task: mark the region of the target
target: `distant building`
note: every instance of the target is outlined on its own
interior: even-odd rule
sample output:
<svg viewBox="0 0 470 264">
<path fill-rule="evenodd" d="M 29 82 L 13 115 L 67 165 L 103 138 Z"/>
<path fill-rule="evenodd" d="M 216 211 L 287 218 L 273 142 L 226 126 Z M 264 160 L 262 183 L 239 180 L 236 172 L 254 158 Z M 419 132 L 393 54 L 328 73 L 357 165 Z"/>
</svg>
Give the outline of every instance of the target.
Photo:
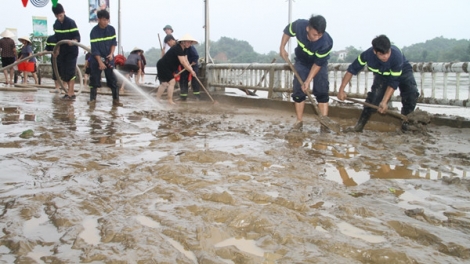
<svg viewBox="0 0 470 264">
<path fill-rule="evenodd" d="M 214 61 L 221 62 L 227 62 L 228 60 L 228 58 L 226 54 L 227 53 L 222 52 L 218 53 L 214 58 L 213 57 Z"/>
<path fill-rule="evenodd" d="M 342 50 L 334 52 L 336 53 L 338 57 L 338 61 L 344 61 L 347 55 L 347 51 L 345 50 Z"/>
</svg>

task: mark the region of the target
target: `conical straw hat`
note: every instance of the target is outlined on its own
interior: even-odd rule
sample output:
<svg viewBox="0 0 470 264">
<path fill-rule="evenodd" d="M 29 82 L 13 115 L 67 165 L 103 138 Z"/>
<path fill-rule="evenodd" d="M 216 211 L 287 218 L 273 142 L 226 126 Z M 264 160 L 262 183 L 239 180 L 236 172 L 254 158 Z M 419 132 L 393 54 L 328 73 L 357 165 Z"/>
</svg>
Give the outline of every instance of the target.
<svg viewBox="0 0 470 264">
<path fill-rule="evenodd" d="M 14 33 L 7 29 L 5 29 L 0 35 L 1 37 L 8 38 L 13 38 L 15 36 Z"/>
<path fill-rule="evenodd" d="M 193 44 L 197 44 L 199 42 L 193 38 L 190 34 L 185 34 L 184 36 L 178 39 L 178 42 L 185 41 L 191 41 L 195 43 Z"/>
<path fill-rule="evenodd" d="M 139 51 L 143 52 L 143 50 L 137 47 L 133 47 L 135 48 L 131 51 L 131 53 Z"/>
<path fill-rule="evenodd" d="M 30 37 L 21 37 L 17 39 L 20 40 L 18 41 L 24 40 L 30 43 L 32 43 L 30 39 L 28 38 Z"/>
</svg>

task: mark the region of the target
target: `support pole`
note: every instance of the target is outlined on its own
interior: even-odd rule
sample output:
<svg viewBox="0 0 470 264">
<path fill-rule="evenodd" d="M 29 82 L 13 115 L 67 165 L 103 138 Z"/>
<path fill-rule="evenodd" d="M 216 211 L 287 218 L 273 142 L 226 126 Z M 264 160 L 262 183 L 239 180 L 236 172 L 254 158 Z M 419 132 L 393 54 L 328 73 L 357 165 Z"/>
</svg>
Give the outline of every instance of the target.
<svg viewBox="0 0 470 264">
<path fill-rule="evenodd" d="M 118 54 L 122 54 L 122 43 L 121 26 L 121 0 L 118 0 Z"/>
<path fill-rule="evenodd" d="M 205 61 L 206 65 L 208 63 L 210 58 L 209 53 L 209 46 L 210 38 L 209 34 L 210 30 L 209 19 L 209 0 L 205 0 Z"/>
</svg>

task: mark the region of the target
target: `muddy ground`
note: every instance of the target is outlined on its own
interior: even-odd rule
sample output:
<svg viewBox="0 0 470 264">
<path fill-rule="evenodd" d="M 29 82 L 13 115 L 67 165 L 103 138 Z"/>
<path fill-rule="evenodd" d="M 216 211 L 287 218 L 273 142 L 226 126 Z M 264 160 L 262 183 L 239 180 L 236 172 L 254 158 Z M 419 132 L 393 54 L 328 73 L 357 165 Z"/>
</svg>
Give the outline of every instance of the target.
<svg viewBox="0 0 470 264">
<path fill-rule="evenodd" d="M 0 92 L 1 119 L 0 132 L 0 205 L 0 263 L 349 263 L 470 263 L 470 182 L 467 175 L 470 170 L 470 130 L 429 125 L 427 133 L 401 133 L 391 124 L 371 123 L 362 134 L 320 134 L 319 123 L 311 116 L 306 116 L 303 132 L 289 130 L 294 120 L 293 112 L 241 107 L 193 100 L 161 110 L 139 96 L 122 96 L 123 107 L 112 107 L 110 96 L 99 95 L 96 107 L 87 106 L 87 94 L 80 95 L 75 102 L 63 101 L 46 89 L 35 92 Z M 336 120 L 344 127 L 354 124 L 355 120 Z"/>
</svg>

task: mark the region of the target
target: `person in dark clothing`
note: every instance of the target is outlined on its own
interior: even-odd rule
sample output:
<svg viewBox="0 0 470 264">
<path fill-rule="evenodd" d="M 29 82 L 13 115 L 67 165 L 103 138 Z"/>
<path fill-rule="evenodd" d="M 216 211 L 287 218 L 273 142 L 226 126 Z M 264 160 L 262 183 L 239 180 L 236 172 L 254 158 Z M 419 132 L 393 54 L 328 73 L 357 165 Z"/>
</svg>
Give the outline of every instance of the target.
<svg viewBox="0 0 470 264">
<path fill-rule="evenodd" d="M 293 127 L 295 129 L 301 129 L 303 125 L 302 121 L 307 91 L 310 89 L 310 85 L 313 80 L 313 94 L 316 98 L 320 112 L 324 116 L 328 115 L 329 90 L 328 71 L 328 58 L 333 46 L 333 41 L 330 35 L 325 31 L 326 27 L 326 21 L 324 17 L 320 15 L 312 15 L 309 20 L 303 19 L 296 20 L 285 27 L 282 38 L 280 48 L 280 55 L 286 62 L 289 56 L 285 49 L 285 47 L 291 37 L 295 37 L 297 41 L 298 45 L 295 50 L 295 61 L 294 66 L 304 83 L 302 87 L 297 78 L 293 78 L 293 91 L 292 98 L 294 102 L 297 120 Z"/>
<path fill-rule="evenodd" d="M 88 84 L 89 79 L 91 72 L 90 63 L 91 57 L 92 59 L 91 53 L 85 50 L 85 58 L 84 67 L 85 71 L 84 78 L 84 85 L 87 86 Z M 89 46 L 88 47 L 91 51 L 91 46 Z"/>
<path fill-rule="evenodd" d="M 183 102 L 187 99 L 188 93 L 189 81 L 191 81 L 191 84 L 193 93 L 196 97 L 196 99 L 200 99 L 199 83 L 196 81 L 192 81 L 192 75 L 187 71 L 185 71 L 181 73 L 181 77 L 179 82 L 180 86 L 180 98 Z M 192 44 L 190 47 L 186 49 L 187 58 L 189 63 L 192 67 L 193 71 L 197 74 L 198 74 L 198 63 L 199 57 L 198 53 L 196 49 Z"/>
<path fill-rule="evenodd" d="M 16 46 L 14 40 L 12 39 L 15 35 L 7 29 L 0 34 L 1 37 L 0 42 L 0 52 L 2 63 L 2 67 L 6 67 L 14 63 L 16 59 L 17 53 Z M 14 69 L 12 66 L 9 70 L 9 74 L 6 70 L 3 71 L 5 76 L 5 85 L 13 85 L 14 75 Z"/>
<path fill-rule="evenodd" d="M 50 35 L 46 40 L 45 50 L 47 51 L 51 51 L 52 52 L 56 46 L 57 42 L 57 39 L 55 33 L 54 35 Z M 54 80 L 55 86 L 55 93 L 60 93 L 60 87 L 59 80 L 58 82 L 56 75 L 55 77 L 55 72 L 53 69 L 52 73 L 52 79 Z M 54 68 L 54 66 L 55 60 L 51 59 L 51 63 L 53 68 Z"/>
<path fill-rule="evenodd" d="M 114 69 L 114 52 L 117 45 L 115 28 L 109 24 L 110 15 L 108 11 L 104 10 L 97 11 L 98 20 L 98 24 L 91 30 L 90 35 L 91 49 L 92 57 L 90 61 L 91 74 L 90 79 L 90 99 L 89 104 L 93 106 L 96 102 L 97 92 L 97 88 L 101 86 L 101 74 L 103 70 L 106 78 L 107 86 L 112 90 L 113 106 L 122 106 L 119 100 L 119 94 L 116 77 L 113 71 Z"/>
<path fill-rule="evenodd" d="M 173 73 L 177 71 L 179 65 L 182 65 L 193 77 L 197 77 L 195 72 L 188 61 L 187 54 L 186 56 L 185 50 L 189 48 L 193 43 L 198 43 L 195 39 L 188 34 L 187 34 L 180 39 L 179 39 L 177 44 L 169 49 L 161 59 L 157 62 L 157 66 L 158 78 L 160 82 L 157 93 L 157 99 L 160 100 L 163 93 L 168 88 L 168 100 L 170 104 L 176 104 L 172 101 L 174 88 L 176 81 Z"/>
<path fill-rule="evenodd" d="M 140 84 L 138 82 L 138 76 L 140 75 L 141 69 L 143 65 L 141 58 L 141 54 L 143 51 L 142 49 L 135 47 L 128 56 L 125 63 L 121 68 L 121 71 L 126 75 L 124 76 L 128 79 L 133 75 L 135 76 L 136 84 L 136 85 Z M 126 81 L 123 81 L 119 92 L 122 94 L 124 91 L 124 89 Z"/>
<path fill-rule="evenodd" d="M 53 57 L 57 57 L 57 64 L 59 71 L 60 78 L 65 82 L 67 82 L 68 88 L 68 93 L 62 98 L 64 99 L 75 100 L 74 87 L 76 76 L 75 76 L 78 53 L 78 47 L 70 44 L 62 44 L 60 47 L 60 52 L 53 53 Z M 77 26 L 74 20 L 66 16 L 63 6 L 61 4 L 57 4 L 52 10 L 56 18 L 57 18 L 53 26 L 57 42 L 64 40 L 68 40 L 80 42 L 80 34 Z"/>
<path fill-rule="evenodd" d="M 366 102 L 379 106 L 378 113 L 385 113 L 388 109 L 388 102 L 397 88 L 400 88 L 400 95 L 402 99 L 402 105 L 401 114 L 407 115 L 415 110 L 419 94 L 416 82 L 413 74 L 412 67 L 400 50 L 395 46 L 391 45 L 390 40 L 384 35 L 380 35 L 372 40 L 372 47 L 361 53 L 355 61 L 349 65 L 348 69 L 342 80 L 338 95 L 338 99 L 342 100 L 346 99 L 347 95 L 344 90 L 346 86 L 350 81 L 353 75 L 357 75 L 363 68 L 367 64 L 368 69 L 374 73 L 374 80 L 370 91 L 367 95 Z M 370 107 L 364 106 L 362 113 L 353 130 L 357 132 L 362 132 L 371 115 L 376 110 Z M 402 130 L 407 130 L 408 125 L 405 121 L 402 126 Z"/>
<path fill-rule="evenodd" d="M 138 85 L 141 84 L 145 84 L 145 71 L 146 63 L 147 65 L 146 59 L 144 55 L 144 51 L 142 49 L 141 58 L 142 66 L 140 70 L 140 78 L 141 82 L 137 83 Z"/>
</svg>

